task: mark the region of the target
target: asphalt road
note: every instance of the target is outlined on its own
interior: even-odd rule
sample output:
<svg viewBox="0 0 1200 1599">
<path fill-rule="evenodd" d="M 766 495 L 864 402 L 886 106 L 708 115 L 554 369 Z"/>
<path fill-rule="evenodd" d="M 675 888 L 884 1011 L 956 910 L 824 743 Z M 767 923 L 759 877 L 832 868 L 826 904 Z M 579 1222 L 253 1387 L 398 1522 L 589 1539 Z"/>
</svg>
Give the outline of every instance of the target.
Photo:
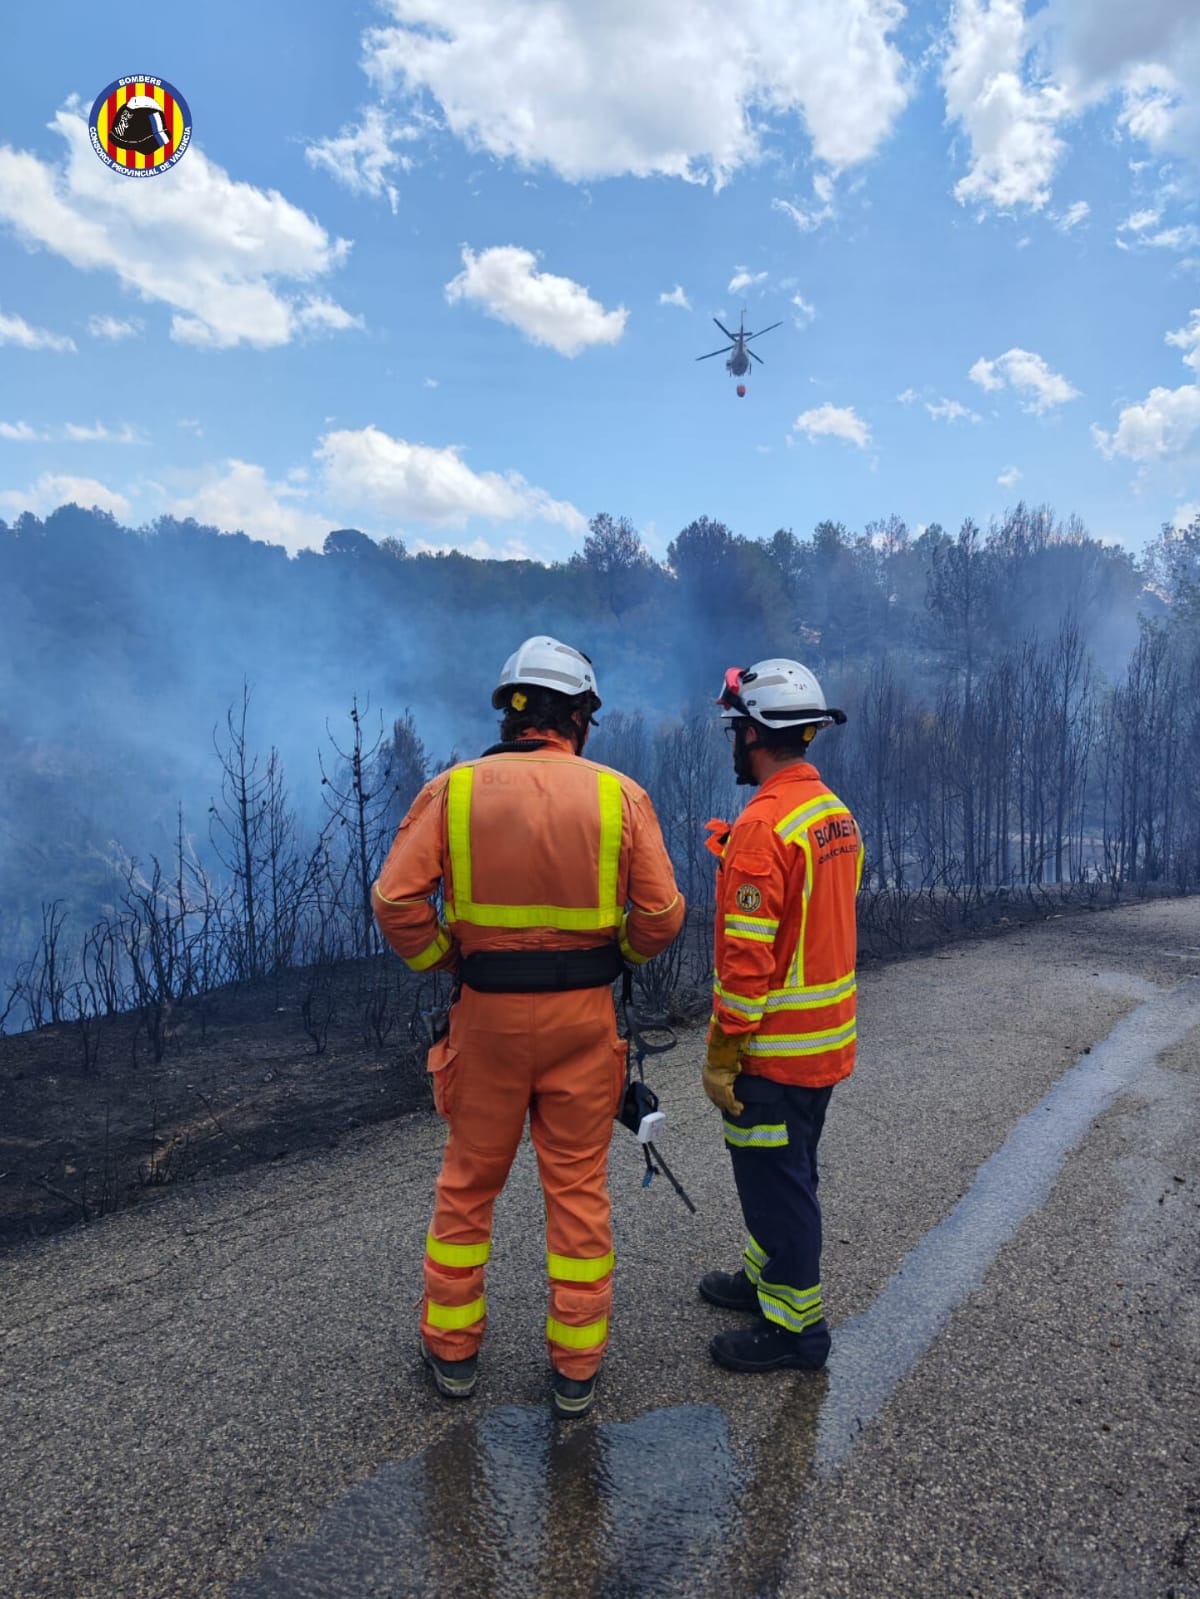
<svg viewBox="0 0 1200 1599">
<path fill-rule="evenodd" d="M 541 1202 L 527 1146 L 498 1208 L 484 1375 L 466 1406 L 437 1399 L 416 1354 L 421 1249 L 441 1143 L 440 1124 L 423 1116 L 365 1133 L 333 1153 L 210 1186 L 33 1247 L 0 1265 L 0 1595 L 32 1599 L 406 1595 L 765 1595 L 1198 1599 L 1200 1595 L 1200 901 L 1175 901 L 1056 921 L 865 975 L 860 987 L 861 1063 L 834 1095 L 822 1149 L 827 1235 L 824 1281 L 836 1348 L 827 1373 L 738 1378 L 709 1364 L 706 1338 L 731 1318 L 696 1298 L 697 1276 L 738 1261 L 742 1235 L 717 1117 L 699 1091 L 700 1034 L 689 1035 L 653 1076 L 670 1116 L 664 1151 L 700 1207 L 692 1218 L 661 1178 L 643 1191 L 638 1147 L 620 1131 L 611 1163 L 618 1259 L 613 1336 L 593 1416 L 560 1426 L 548 1414 Z"/>
</svg>

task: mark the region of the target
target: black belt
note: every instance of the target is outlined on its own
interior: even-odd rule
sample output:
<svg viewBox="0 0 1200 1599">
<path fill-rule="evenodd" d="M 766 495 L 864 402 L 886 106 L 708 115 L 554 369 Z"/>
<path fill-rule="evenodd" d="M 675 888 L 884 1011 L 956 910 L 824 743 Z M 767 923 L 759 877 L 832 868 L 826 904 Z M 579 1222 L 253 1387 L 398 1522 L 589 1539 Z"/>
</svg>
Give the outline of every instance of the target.
<svg viewBox="0 0 1200 1599">
<path fill-rule="evenodd" d="M 620 975 L 624 964 L 619 948 L 614 942 L 590 949 L 477 951 L 463 958 L 458 969 L 462 982 L 476 991 L 491 993 L 568 991 L 609 985 Z"/>
</svg>

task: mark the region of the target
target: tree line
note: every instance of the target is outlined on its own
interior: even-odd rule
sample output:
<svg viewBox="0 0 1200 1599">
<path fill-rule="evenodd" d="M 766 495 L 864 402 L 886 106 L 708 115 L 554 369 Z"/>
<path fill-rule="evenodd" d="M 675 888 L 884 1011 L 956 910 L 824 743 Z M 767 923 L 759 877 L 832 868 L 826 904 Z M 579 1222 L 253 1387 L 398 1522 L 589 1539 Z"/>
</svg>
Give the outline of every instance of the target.
<svg viewBox="0 0 1200 1599">
<path fill-rule="evenodd" d="M 30 842 L 28 882 L 0 884 L 10 964 L 0 992 L 0 1015 L 10 1028 L 140 1009 L 157 1054 L 174 1005 L 222 986 L 379 954 L 369 890 L 398 820 L 420 786 L 477 728 L 502 656 L 527 632 L 556 630 L 594 655 L 607 702 L 588 754 L 628 772 L 651 791 L 684 892 L 702 920 L 713 890 L 702 825 L 741 804 L 710 701 L 724 665 L 778 653 L 804 658 L 851 720 L 818 738 L 813 759 L 858 815 L 866 844 L 863 925 L 902 947 L 914 905 L 949 921 L 985 901 L 1021 892 L 1192 890 L 1200 876 L 1200 526 L 1164 532 L 1139 559 L 1022 505 L 993 527 L 911 532 L 893 517 L 853 535 L 836 523 L 750 540 L 705 517 L 686 526 L 657 563 L 627 519 L 597 515 L 579 554 L 556 567 L 408 554 L 397 540 L 377 544 L 350 529 L 330 534 L 324 555 L 290 560 L 268 546 L 173 522 L 135 533 L 78 509 L 0 529 L 0 561 L 27 655 L 8 655 L 6 825 Z M 175 770 L 150 771 L 129 723 L 141 676 L 194 694 L 199 661 L 217 655 L 246 672 L 270 662 L 304 694 L 335 656 L 363 673 L 369 690 L 350 694 L 294 801 L 286 780 L 295 763 L 269 735 L 282 702 L 244 680 L 224 707 L 201 775 L 184 801 L 162 802 Z M 119 847 L 61 804 L 109 761 L 132 773 L 146 800 L 138 851 Z M 69 751 L 43 732 L 49 688 L 69 701 L 86 676 L 91 701 L 114 700 Z M 680 951 L 644 981 L 660 1000 L 690 959 L 701 984 L 706 955 Z M 374 706 L 411 696 L 419 707 L 387 722 Z M 205 825 L 197 826 L 195 794 L 210 789 Z M 69 852 L 47 834 L 70 826 Z M 49 747 L 64 768 L 45 775 Z M 194 745 L 194 718 L 178 735 Z"/>
</svg>

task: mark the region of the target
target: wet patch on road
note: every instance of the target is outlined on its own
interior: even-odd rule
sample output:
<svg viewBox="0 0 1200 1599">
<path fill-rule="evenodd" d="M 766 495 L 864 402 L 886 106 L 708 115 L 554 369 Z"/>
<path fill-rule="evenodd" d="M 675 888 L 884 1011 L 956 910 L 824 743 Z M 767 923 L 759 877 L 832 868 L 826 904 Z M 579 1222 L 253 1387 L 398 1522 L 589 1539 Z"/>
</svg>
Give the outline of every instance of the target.
<svg viewBox="0 0 1200 1599">
<path fill-rule="evenodd" d="M 232 1599 L 321 1599 L 465 1593 L 506 1596 L 593 1594 L 623 1596 L 698 1592 L 731 1535 L 741 1479 L 724 1414 L 714 1405 L 653 1410 L 631 1422 L 557 1424 L 546 1409 L 510 1405 L 458 1423 L 439 1441 L 408 1461 L 390 1464 L 325 1513 L 312 1539 L 275 1554 L 230 1591 Z"/>
</svg>

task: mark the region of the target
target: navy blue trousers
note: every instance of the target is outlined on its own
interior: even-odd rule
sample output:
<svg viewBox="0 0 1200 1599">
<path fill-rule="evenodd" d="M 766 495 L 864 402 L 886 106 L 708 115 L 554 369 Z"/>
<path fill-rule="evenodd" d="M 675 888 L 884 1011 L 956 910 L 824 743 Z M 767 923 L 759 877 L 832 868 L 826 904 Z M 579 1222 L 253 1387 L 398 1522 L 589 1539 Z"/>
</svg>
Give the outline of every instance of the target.
<svg viewBox="0 0 1200 1599">
<path fill-rule="evenodd" d="M 803 1332 L 823 1319 L 820 1266 L 822 1239 L 818 1186 L 817 1150 L 832 1089 L 797 1087 L 742 1073 L 735 1082 L 734 1094 L 745 1106 L 741 1116 L 723 1116 L 723 1128 L 732 1159 L 734 1176 L 749 1236 L 744 1257 L 744 1270 L 758 1291 L 761 1311 L 768 1320 L 795 1332 Z"/>
</svg>

